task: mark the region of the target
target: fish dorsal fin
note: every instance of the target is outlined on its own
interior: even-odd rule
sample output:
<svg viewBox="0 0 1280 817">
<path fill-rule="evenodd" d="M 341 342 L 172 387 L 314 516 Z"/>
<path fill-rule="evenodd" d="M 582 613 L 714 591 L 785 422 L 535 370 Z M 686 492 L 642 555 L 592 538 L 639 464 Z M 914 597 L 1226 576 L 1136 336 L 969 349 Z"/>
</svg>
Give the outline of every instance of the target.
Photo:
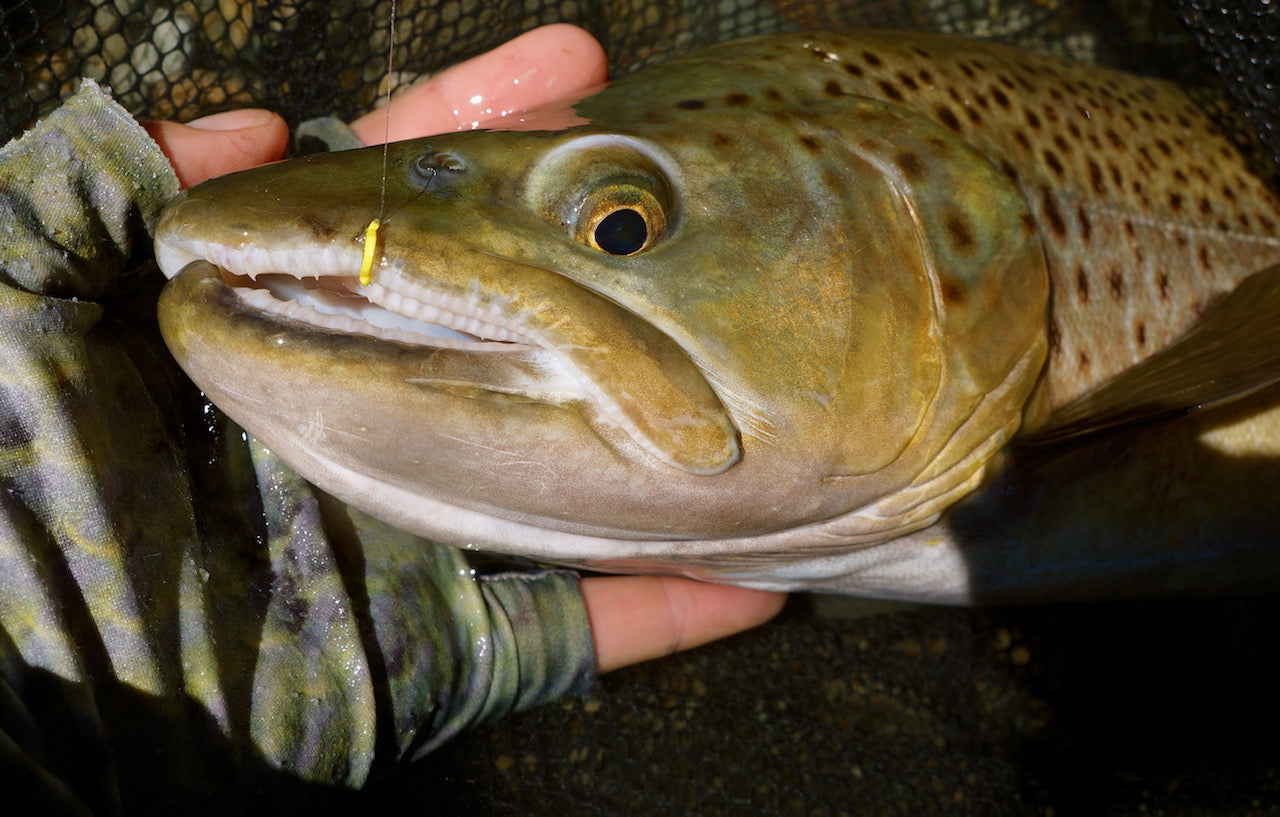
<svg viewBox="0 0 1280 817">
<path fill-rule="evenodd" d="M 1082 441 L 1134 424 L 1155 422 L 1225 404 L 1249 395 L 1280 380 L 1280 264 L 1248 276 L 1232 291 L 1212 304 L 1201 319 L 1176 342 L 1051 414 L 1046 424 L 1017 442 L 1022 451 L 1041 451 L 1054 446 Z"/>
</svg>

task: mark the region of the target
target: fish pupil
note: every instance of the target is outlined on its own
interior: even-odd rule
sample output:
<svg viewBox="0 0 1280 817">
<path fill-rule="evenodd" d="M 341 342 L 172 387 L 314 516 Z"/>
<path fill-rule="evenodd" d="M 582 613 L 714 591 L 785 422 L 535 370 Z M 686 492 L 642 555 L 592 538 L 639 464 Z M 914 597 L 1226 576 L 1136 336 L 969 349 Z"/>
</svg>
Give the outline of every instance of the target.
<svg viewBox="0 0 1280 817">
<path fill-rule="evenodd" d="M 633 254 L 644 247 L 648 238 L 648 228 L 644 218 L 637 210 L 624 208 L 615 211 L 606 216 L 596 225 L 593 236 L 596 244 L 601 250 L 610 254 L 622 256 Z"/>
</svg>

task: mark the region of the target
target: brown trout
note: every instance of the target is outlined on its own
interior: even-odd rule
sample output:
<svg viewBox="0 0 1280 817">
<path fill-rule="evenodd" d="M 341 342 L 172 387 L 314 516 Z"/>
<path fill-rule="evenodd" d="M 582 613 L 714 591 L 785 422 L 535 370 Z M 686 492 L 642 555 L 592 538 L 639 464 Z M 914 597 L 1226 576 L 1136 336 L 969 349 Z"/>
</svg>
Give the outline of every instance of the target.
<svg viewBox="0 0 1280 817">
<path fill-rule="evenodd" d="M 1220 131 L 1174 85 L 1000 46 L 922 33 L 780 34 L 722 45 L 634 75 L 567 106 L 577 124 L 556 130 L 492 129 L 392 144 L 382 213 L 382 148 L 313 156 L 212 180 L 176 199 L 157 226 L 157 260 L 172 280 L 161 302 L 161 327 L 176 358 L 215 403 L 324 490 L 406 529 L 450 543 L 614 570 L 663 571 L 776 588 L 814 587 L 947 602 L 979 599 L 980 553 L 1021 553 L 1016 570 L 1062 587 L 1125 563 L 1155 564 L 1148 545 L 1053 544 L 1041 518 L 1076 517 L 1047 501 L 1048 489 L 1011 508 L 1017 485 L 1060 485 L 1116 461 L 1114 438 L 1065 445 L 1064 465 L 1017 466 L 1008 444 L 1064 425 L 1087 438 L 1099 415 L 1110 425 L 1235 399 L 1270 383 L 1275 362 L 1266 350 L 1229 384 L 1181 366 L 1200 343 L 1175 343 L 1194 327 L 1229 360 L 1240 335 L 1275 322 L 1272 276 L 1248 277 L 1280 261 L 1280 206 Z M 1159 516 L 1165 497 L 1116 503 L 1106 484 L 1084 480 L 1099 496 L 1097 518 Z M 1149 451 L 1138 470 L 1167 470 L 1167 440 L 1126 443 Z M 1280 440 L 1280 420 L 1242 432 L 1247 440 Z M 1182 420 L 1177 445 L 1193 449 L 1204 430 Z M 1216 312 L 1212 305 L 1248 278 L 1254 287 Z M 1258 417 L 1277 400 L 1264 390 L 1241 420 Z M 1212 542 L 1188 545 L 1195 561 Z"/>
</svg>

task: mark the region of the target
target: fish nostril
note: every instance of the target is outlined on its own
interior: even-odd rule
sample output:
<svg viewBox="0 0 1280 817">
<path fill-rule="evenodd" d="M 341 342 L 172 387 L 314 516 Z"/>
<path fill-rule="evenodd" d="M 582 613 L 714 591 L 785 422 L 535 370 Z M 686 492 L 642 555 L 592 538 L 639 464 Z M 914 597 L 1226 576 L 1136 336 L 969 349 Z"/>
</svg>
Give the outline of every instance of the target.
<svg viewBox="0 0 1280 817">
<path fill-rule="evenodd" d="M 432 151 L 421 155 L 415 160 L 413 168 L 414 175 L 422 182 L 429 186 L 441 177 L 447 177 L 459 174 L 465 171 L 467 165 L 458 157 L 452 153 Z"/>
</svg>

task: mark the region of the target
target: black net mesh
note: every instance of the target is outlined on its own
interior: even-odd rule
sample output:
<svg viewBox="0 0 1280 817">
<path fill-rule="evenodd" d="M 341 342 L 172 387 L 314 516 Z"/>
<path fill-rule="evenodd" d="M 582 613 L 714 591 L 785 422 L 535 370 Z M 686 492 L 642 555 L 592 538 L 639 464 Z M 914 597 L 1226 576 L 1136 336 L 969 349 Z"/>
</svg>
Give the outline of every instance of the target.
<svg viewBox="0 0 1280 817">
<path fill-rule="evenodd" d="M 390 0 L 186 0 L 177 3 L 152 0 L 10 0 L 0 14 L 0 141 L 7 140 L 53 108 L 84 76 L 104 84 L 137 117 L 186 120 L 233 107 L 252 105 L 275 109 L 293 123 L 326 113 L 348 118 L 374 107 L 388 85 L 387 54 L 392 6 Z M 1101 60 L 1145 68 L 1186 65 L 1189 39 L 1163 4 L 1123 0 L 1106 4 L 1067 0 L 1026 0 L 996 3 L 983 0 L 622 0 L 398 0 L 395 25 L 396 55 L 391 84 L 398 86 L 494 46 L 532 27 L 551 22 L 572 22 L 587 28 L 603 42 L 617 74 L 717 41 L 793 27 L 918 27 L 983 36 L 1050 49 L 1086 60 Z M 1230 22 L 1245 29 L 1256 20 L 1241 14 Z M 1225 61 L 1244 72 L 1234 52 L 1225 53 Z M 1217 36 L 1231 29 L 1220 26 L 1203 29 Z M 1269 40 L 1261 34 L 1255 41 L 1259 52 Z M 1246 87 L 1256 73 L 1240 74 Z"/>
</svg>

